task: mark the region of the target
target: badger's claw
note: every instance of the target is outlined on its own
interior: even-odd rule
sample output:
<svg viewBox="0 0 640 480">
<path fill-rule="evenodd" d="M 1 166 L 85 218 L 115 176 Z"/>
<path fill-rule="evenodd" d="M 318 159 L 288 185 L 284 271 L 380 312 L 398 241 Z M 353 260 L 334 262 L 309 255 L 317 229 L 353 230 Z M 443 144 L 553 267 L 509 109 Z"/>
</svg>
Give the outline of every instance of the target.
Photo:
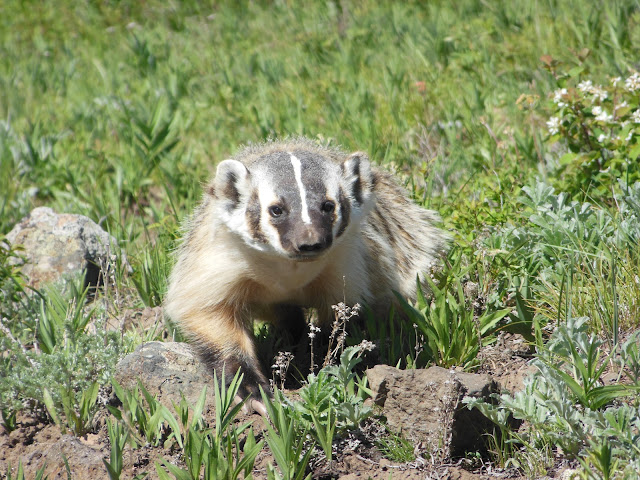
<svg viewBox="0 0 640 480">
<path fill-rule="evenodd" d="M 246 414 L 257 413 L 264 417 L 268 417 L 266 407 L 262 401 L 257 400 L 253 398 L 243 399 L 240 395 L 236 395 L 234 399 L 234 405 L 244 402 L 241 411 Z"/>
</svg>

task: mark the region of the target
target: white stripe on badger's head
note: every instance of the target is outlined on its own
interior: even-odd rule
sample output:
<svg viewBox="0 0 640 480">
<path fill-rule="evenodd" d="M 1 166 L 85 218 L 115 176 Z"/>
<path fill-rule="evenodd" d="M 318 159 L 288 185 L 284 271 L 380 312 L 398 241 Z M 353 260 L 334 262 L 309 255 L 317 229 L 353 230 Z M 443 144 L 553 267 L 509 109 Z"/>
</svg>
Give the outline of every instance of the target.
<svg viewBox="0 0 640 480">
<path fill-rule="evenodd" d="M 291 163 L 293 167 L 294 175 L 299 189 L 301 204 L 301 217 L 303 222 L 307 224 L 311 224 L 311 218 L 310 220 L 306 196 L 306 189 L 302 181 L 301 164 L 300 160 L 296 157 L 293 153 L 289 152 Z"/>
</svg>

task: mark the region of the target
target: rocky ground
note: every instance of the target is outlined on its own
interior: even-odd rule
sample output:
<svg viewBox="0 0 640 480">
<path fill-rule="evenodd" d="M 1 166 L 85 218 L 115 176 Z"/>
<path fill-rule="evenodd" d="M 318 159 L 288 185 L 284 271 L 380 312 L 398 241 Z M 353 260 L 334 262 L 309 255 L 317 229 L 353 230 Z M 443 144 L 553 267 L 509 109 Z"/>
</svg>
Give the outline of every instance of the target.
<svg viewBox="0 0 640 480">
<path fill-rule="evenodd" d="M 415 444 L 417 456 L 415 461 L 399 465 L 383 457 L 372 442 L 382 429 L 376 422 L 366 423 L 362 429 L 337 444 L 335 458 L 330 466 L 323 460 L 312 462 L 313 478 L 367 479 L 469 479 L 522 478 L 517 471 L 496 469 L 485 457 L 473 453 L 483 449 L 483 433 L 491 429 L 485 418 L 459 404 L 464 395 L 481 396 L 506 388 L 518 388 L 528 369 L 527 363 L 528 351 L 518 337 L 509 335 L 501 338 L 502 344 L 483 350 L 485 374 L 470 374 L 433 367 L 425 370 L 398 370 L 392 367 L 380 365 L 368 370 L 367 374 L 374 394 L 372 401 L 379 405 L 378 413 L 386 418 L 389 428 L 401 432 Z M 15 466 L 22 460 L 27 478 L 34 478 L 36 470 L 46 463 L 49 479 L 67 479 L 66 457 L 73 479 L 96 479 L 109 478 L 102 459 L 109 459 L 110 445 L 104 420 L 108 414 L 106 409 L 99 414 L 95 433 L 78 438 L 61 432 L 56 425 L 45 423 L 40 419 L 23 415 L 18 418 L 18 428 L 10 433 L 0 430 L 0 472 L 6 472 L 9 465 Z M 149 342 L 119 362 L 116 379 L 125 386 L 133 386 L 138 378 L 164 404 L 169 405 L 180 398 L 180 390 L 193 404 L 204 385 L 212 387 L 211 378 L 186 344 L 167 342 Z M 157 479 L 154 463 L 163 459 L 180 464 L 177 451 L 148 446 L 134 450 L 127 447 L 124 454 L 124 478 L 131 478 L 142 473 L 149 473 L 146 478 Z M 253 478 L 266 478 L 266 464 L 273 461 L 265 447 L 257 459 Z M 257 439 L 261 438 L 265 420 L 257 414 L 242 414 L 236 421 L 253 423 Z M 213 422 L 213 405 L 208 404 L 205 418 Z"/>
<path fill-rule="evenodd" d="M 400 433 L 415 445 L 416 460 L 399 465 L 384 458 L 374 442 L 385 429 L 378 420 L 367 421 L 360 429 L 335 443 L 335 457 L 331 463 L 319 458 L 311 461 L 313 478 L 371 479 L 470 479 L 521 478 L 517 471 L 496 469 L 489 461 L 486 452 L 486 433 L 492 431 L 491 423 L 476 411 L 470 411 L 460 402 L 464 396 L 488 398 L 491 393 L 519 389 L 528 371 L 529 347 L 518 335 L 505 334 L 500 336 L 497 343 L 480 351 L 482 367 L 478 373 L 472 374 L 435 367 L 419 370 L 400 370 L 380 364 L 366 371 L 371 389 L 378 419 L 384 417 L 390 430 Z M 109 479 L 103 460 L 109 459 L 110 447 L 105 420 L 109 414 L 105 406 L 96 417 L 94 432 L 79 438 L 61 432 L 59 427 L 46 421 L 47 415 L 18 415 L 16 430 L 9 432 L 0 429 L 0 475 L 12 465 L 14 474 L 19 461 L 23 464 L 26 478 L 35 478 L 36 471 L 44 465 L 49 479 L 80 479 Z M 52 272 L 62 275 L 70 271 L 87 270 L 87 260 L 94 266 L 106 263 L 114 245 L 112 240 L 86 217 L 55 214 L 51 209 L 37 209 L 9 235 L 12 239 L 25 245 L 27 262 L 43 268 L 25 268 L 33 285 L 50 280 Z M 134 387 L 138 380 L 169 409 L 183 395 L 193 405 L 205 384 L 212 393 L 213 378 L 186 344 L 170 342 L 147 342 L 119 362 L 115 377 L 122 386 Z M 146 473 L 149 479 L 159 478 L 154 463 L 163 459 L 175 464 L 181 463 L 177 450 L 149 446 L 133 449 L 127 446 L 124 453 L 123 479 Z M 162 317 L 162 310 L 158 308 L 128 311 L 112 328 L 152 328 Z M 257 479 L 266 478 L 266 466 L 274 461 L 264 447 L 256 460 L 253 476 Z M 252 423 L 258 441 L 263 435 L 265 418 L 255 414 L 242 414 L 236 421 Z M 213 424 L 213 395 L 205 411 L 205 418 Z M 101 391 L 104 406 L 116 399 L 111 391 Z M 98 281 L 96 272 L 87 282 Z M 557 479 L 564 469 L 558 467 Z"/>
</svg>

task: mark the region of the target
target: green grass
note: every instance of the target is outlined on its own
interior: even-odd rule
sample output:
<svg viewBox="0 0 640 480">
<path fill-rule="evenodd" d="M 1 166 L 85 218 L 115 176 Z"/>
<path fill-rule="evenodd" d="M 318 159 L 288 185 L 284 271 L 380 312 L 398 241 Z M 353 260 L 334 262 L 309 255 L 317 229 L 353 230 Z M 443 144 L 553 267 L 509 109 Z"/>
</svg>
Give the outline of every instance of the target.
<svg viewBox="0 0 640 480">
<path fill-rule="evenodd" d="M 595 335 L 607 353 L 590 356 L 589 372 L 599 372 L 603 361 L 624 361 L 626 384 L 638 383 L 629 368 L 639 356 L 637 344 L 623 342 L 639 326 L 640 198 L 637 163 L 640 134 L 632 116 L 640 101 L 637 94 L 612 85 L 611 77 L 628 78 L 637 65 L 640 41 L 640 6 L 636 0 L 619 0 L 597 4 L 583 0 L 379 2 L 267 2 L 51 1 L 39 6 L 10 0 L 0 3 L 0 235 L 4 235 L 33 208 L 44 204 L 58 211 L 84 214 L 103 225 L 120 243 L 134 272 L 129 273 L 122 257 L 114 264 L 116 283 L 105 293 L 112 307 L 90 311 L 77 308 L 82 294 L 57 287 L 26 298 L 24 278 L 9 259 L 20 252 L 0 249 L 0 345 L 11 354 L 0 359 L 0 373 L 8 374 L 2 388 L 3 422 L 13 429 L 16 409 L 35 404 L 44 412 L 46 386 L 51 415 L 78 433 L 91 427 L 94 369 L 100 369 L 99 386 L 107 386 L 115 358 L 143 340 L 142 335 L 87 334 L 86 323 L 115 317 L 126 308 L 160 305 L 181 220 L 194 208 L 217 163 L 233 154 L 241 144 L 290 135 L 305 135 L 343 145 L 348 150 L 366 150 L 375 162 L 396 173 L 418 202 L 440 212 L 457 245 L 443 271 L 435 276 L 439 295 L 432 307 L 423 302 L 419 329 L 407 324 L 395 327 L 385 319 L 369 319 L 366 333 L 389 340 L 380 353 L 389 362 L 416 367 L 417 347 L 431 332 L 431 358 L 445 351 L 451 337 L 464 348 L 445 362 L 476 366 L 476 347 L 492 340 L 495 328 L 524 332 L 548 368 L 569 383 L 582 362 L 577 355 L 549 356 L 546 344 L 551 332 L 579 317 L 589 317 L 584 335 Z M 622 439 L 613 451 L 592 438 L 588 443 L 575 438 L 585 475 L 621 477 L 636 465 L 625 460 L 624 452 L 638 452 L 637 441 Z M 508 449 L 501 453 L 533 478 L 547 467 L 534 447 L 555 445 L 568 432 L 531 423 L 537 431 L 519 440 L 532 448 Z M 473 315 L 461 292 L 461 284 L 475 283 L 483 311 Z M 586 79 L 607 88 L 608 99 L 595 102 L 577 86 Z M 624 100 L 628 105 L 609 123 L 598 120 L 594 105 L 610 112 Z M 483 330 L 472 322 L 507 308 L 512 312 Z M 600 415 L 628 400 L 613 400 L 603 406 L 577 394 Z M 321 422 L 323 450 L 328 454 L 335 425 Z M 547 123 L 552 115 L 561 119 L 557 132 L 551 136 Z M 568 88 L 562 104 L 554 100 L 558 88 Z M 598 379 L 588 378 L 589 391 L 599 388 Z M 567 407 L 581 402 L 563 393 Z M 619 410 L 620 418 L 637 421 L 628 411 Z"/>
</svg>

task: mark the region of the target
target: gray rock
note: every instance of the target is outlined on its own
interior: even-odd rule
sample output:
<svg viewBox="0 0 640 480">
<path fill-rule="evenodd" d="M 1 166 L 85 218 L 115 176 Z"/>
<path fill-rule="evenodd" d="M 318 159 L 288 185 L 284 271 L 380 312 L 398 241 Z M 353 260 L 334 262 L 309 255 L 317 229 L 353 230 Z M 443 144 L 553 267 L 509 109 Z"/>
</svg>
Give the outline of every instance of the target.
<svg viewBox="0 0 640 480">
<path fill-rule="evenodd" d="M 457 372 L 434 366 L 427 369 L 409 370 L 399 370 L 389 366 L 379 365 L 366 371 L 375 404 L 383 406 L 383 412 L 390 428 L 431 451 L 449 457 L 463 456 L 465 452 L 486 450 L 483 435 L 493 430 L 493 423 L 476 410 L 469 410 L 461 401 L 466 396 L 490 400 L 490 394 L 498 392 L 498 385 L 490 376 Z"/>
<path fill-rule="evenodd" d="M 49 207 L 40 207 L 35 209 L 9 232 L 5 238 L 13 245 L 21 245 L 25 248 L 21 254 L 27 258 L 22 270 L 31 286 L 37 288 L 46 283 L 60 280 L 66 275 L 85 272 L 85 285 L 96 285 L 100 278 L 101 267 L 112 264 L 112 254 L 116 252 L 117 245 L 115 239 L 103 230 L 94 222 L 85 216 L 72 214 L 57 214 Z"/>
<path fill-rule="evenodd" d="M 214 384 L 212 375 L 207 367 L 201 362 L 188 344 L 176 342 L 159 342 L 155 341 L 142 344 L 136 350 L 119 361 L 116 367 L 115 378 L 120 385 L 130 389 L 134 388 L 140 380 L 147 390 L 172 411 L 172 403 L 179 404 L 182 393 L 191 406 L 196 403 L 204 387 L 207 386 L 207 403 L 210 407 L 214 402 Z"/>
</svg>

